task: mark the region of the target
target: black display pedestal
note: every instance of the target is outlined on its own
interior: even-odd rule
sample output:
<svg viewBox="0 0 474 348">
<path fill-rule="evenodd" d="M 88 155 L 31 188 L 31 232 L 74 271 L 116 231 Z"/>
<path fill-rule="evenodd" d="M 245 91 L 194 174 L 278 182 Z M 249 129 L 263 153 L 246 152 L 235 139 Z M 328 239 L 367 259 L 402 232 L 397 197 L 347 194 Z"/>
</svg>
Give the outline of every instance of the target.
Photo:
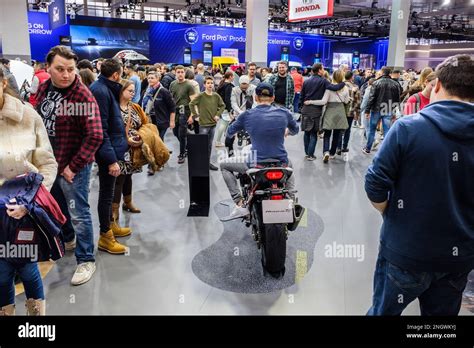
<svg viewBox="0 0 474 348">
<path fill-rule="evenodd" d="M 190 207 L 187 216 L 208 216 L 210 207 L 210 187 L 209 168 L 208 145 L 208 134 L 196 135 L 189 134 L 187 137 L 189 186 L 190 194 Z"/>
</svg>

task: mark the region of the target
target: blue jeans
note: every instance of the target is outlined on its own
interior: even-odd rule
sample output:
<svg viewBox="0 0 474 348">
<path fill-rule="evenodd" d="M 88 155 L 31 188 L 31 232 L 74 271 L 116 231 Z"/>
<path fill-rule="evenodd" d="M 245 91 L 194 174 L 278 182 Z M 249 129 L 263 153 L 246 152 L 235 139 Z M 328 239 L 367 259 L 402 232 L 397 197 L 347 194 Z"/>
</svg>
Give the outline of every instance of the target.
<svg viewBox="0 0 474 348">
<path fill-rule="evenodd" d="M 340 137 L 338 148 L 338 149 L 342 149 L 341 148 L 345 150 L 348 149 L 349 139 L 350 141 L 351 130 L 354 118 L 355 117 L 347 117 L 347 119 L 349 126 L 346 130 L 341 132 Z"/>
<path fill-rule="evenodd" d="M 324 130 L 323 149 L 323 154 L 327 152 L 329 152 L 331 156 L 334 156 L 336 153 L 340 138 L 340 134 L 344 131 L 339 129 L 335 129 L 333 130 Z M 332 141 L 331 138 L 331 134 L 332 136 Z"/>
<path fill-rule="evenodd" d="M 74 230 L 76 234 L 76 244 L 75 255 L 78 264 L 86 262 L 94 262 L 94 241 L 93 228 L 89 202 L 88 203 L 90 177 L 91 173 L 91 163 L 76 174 L 71 185 L 62 176 L 58 176 L 59 185 L 66 201 Z"/>
<path fill-rule="evenodd" d="M 37 263 L 15 264 L 4 259 L 0 259 L 0 307 L 15 303 L 15 290 L 14 281 L 15 273 L 17 273 L 22 281 L 24 286 L 26 298 L 29 299 L 45 299 L 44 294 L 43 285 Z"/>
<path fill-rule="evenodd" d="M 466 285 L 469 272 L 459 273 L 420 272 L 407 270 L 401 268 L 389 262 L 379 254 L 374 277 L 374 288 L 373 303 L 367 314 L 368 315 L 378 316 L 382 315 L 389 316 L 399 316 L 407 306 L 418 297 L 422 316 L 453 316 L 458 315 L 461 305 L 463 292 Z"/>
<path fill-rule="evenodd" d="M 371 150 L 373 143 L 375 139 L 375 135 L 376 129 L 378 122 L 379 122 L 381 118 L 382 120 L 383 129 L 385 137 L 390 128 L 392 116 L 391 114 L 387 115 L 382 115 L 378 112 L 372 112 L 370 115 L 369 128 L 368 139 L 366 147 L 369 151 Z"/>
<path fill-rule="evenodd" d="M 293 110 L 295 113 L 299 113 L 299 107 L 300 93 L 295 93 L 293 104 Z"/>
<path fill-rule="evenodd" d="M 305 131 L 304 134 L 304 142 L 305 154 L 308 156 L 313 156 L 314 158 L 314 153 L 316 148 L 318 137 L 317 131 L 314 129 L 310 130 L 312 131 Z"/>
</svg>

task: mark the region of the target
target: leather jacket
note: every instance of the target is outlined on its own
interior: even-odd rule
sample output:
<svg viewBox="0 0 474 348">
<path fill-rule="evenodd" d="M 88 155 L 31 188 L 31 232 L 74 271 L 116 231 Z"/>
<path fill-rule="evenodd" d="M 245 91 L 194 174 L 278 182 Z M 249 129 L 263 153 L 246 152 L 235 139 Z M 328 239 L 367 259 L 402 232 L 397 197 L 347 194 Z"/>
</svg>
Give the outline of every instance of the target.
<svg viewBox="0 0 474 348">
<path fill-rule="evenodd" d="M 399 109 L 400 105 L 400 96 L 403 91 L 401 86 L 398 82 L 394 80 L 389 76 L 383 76 L 376 80 L 373 84 L 372 89 L 367 102 L 366 112 L 379 112 L 383 115 L 392 115 Z"/>
</svg>

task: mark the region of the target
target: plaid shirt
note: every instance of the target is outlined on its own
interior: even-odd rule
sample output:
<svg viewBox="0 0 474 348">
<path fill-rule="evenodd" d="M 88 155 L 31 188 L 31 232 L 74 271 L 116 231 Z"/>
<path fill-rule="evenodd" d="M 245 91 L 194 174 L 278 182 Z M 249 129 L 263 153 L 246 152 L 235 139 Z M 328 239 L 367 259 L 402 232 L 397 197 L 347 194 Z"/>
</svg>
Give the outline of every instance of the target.
<svg viewBox="0 0 474 348">
<path fill-rule="evenodd" d="M 63 106 L 67 103 L 68 107 L 62 107 L 56 113 L 56 122 L 55 126 L 56 134 L 55 138 L 54 154 L 58 163 L 58 173 L 61 174 L 68 165 L 72 172 L 77 173 L 83 169 L 88 164 L 93 162 L 95 153 L 100 146 L 103 140 L 103 133 L 101 119 L 98 105 L 94 97 L 86 86 L 81 83 L 77 76 L 75 81 L 64 97 Z M 47 96 L 51 83 L 51 78 L 38 87 L 37 98 L 38 113 L 42 116 L 40 108 L 43 101 Z M 87 113 L 80 111 L 85 109 Z"/>
<path fill-rule="evenodd" d="M 293 108 L 293 104 L 295 93 L 295 88 L 294 81 L 290 74 L 287 74 L 286 83 L 287 88 L 286 89 L 286 100 L 285 107 L 290 110 L 294 109 Z M 267 82 L 270 84 L 275 88 L 279 76 L 278 73 L 271 75 Z"/>
</svg>

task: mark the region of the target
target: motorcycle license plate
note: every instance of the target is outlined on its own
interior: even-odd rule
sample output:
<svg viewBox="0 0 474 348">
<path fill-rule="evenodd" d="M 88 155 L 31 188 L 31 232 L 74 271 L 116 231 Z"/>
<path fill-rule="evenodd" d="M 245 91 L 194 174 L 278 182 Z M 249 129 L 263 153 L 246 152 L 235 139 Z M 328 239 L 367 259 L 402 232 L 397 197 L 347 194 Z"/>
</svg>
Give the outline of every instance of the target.
<svg viewBox="0 0 474 348">
<path fill-rule="evenodd" d="M 293 213 L 294 207 L 293 200 L 289 199 L 284 200 L 262 200 L 262 211 L 263 223 L 268 224 L 293 223 L 294 219 Z"/>
</svg>

